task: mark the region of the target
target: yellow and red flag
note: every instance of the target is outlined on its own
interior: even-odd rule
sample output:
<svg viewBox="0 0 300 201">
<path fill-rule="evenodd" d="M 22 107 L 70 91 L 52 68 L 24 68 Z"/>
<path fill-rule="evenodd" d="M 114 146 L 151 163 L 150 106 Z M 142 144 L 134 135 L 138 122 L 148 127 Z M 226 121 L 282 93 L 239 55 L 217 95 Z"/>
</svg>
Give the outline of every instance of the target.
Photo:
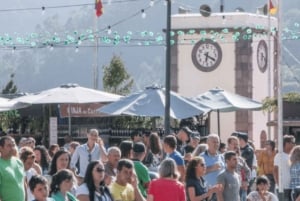
<svg viewBox="0 0 300 201">
<path fill-rule="evenodd" d="M 103 14 L 103 8 L 102 1 L 100 0 L 95 0 L 95 4 L 96 16 L 99 17 Z"/>
<path fill-rule="evenodd" d="M 277 6 L 275 1 L 273 0 L 269 0 L 269 12 L 271 15 L 275 15 L 277 12 Z"/>
</svg>

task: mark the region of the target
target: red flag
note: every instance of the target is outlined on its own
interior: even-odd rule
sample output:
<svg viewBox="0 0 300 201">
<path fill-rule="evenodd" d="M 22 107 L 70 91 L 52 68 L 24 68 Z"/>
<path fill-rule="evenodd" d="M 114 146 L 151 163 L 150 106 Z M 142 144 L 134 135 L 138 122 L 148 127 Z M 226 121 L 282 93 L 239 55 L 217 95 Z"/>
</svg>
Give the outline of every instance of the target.
<svg viewBox="0 0 300 201">
<path fill-rule="evenodd" d="M 99 17 L 103 14 L 103 6 L 101 0 L 95 0 L 95 4 L 96 16 Z"/>
<path fill-rule="evenodd" d="M 269 0 L 269 11 L 271 15 L 275 15 L 277 12 L 277 7 L 275 6 L 274 5 L 272 1 L 273 0 Z"/>
</svg>

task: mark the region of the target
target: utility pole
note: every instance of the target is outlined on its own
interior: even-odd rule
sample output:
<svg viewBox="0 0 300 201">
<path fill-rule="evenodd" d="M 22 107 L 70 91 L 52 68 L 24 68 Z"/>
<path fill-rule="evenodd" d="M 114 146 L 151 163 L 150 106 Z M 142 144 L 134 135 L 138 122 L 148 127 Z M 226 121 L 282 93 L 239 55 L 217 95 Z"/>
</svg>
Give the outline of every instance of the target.
<svg viewBox="0 0 300 201">
<path fill-rule="evenodd" d="M 94 89 L 98 89 L 98 83 L 99 79 L 98 81 L 99 76 L 98 67 L 98 61 L 99 45 L 99 39 L 96 33 L 97 27 L 97 17 L 95 14 L 94 21 L 94 30 L 95 36 L 94 34 L 95 40 L 94 57 L 95 59 L 93 67 L 93 87 Z"/>
<path fill-rule="evenodd" d="M 171 82 L 171 74 L 170 76 L 171 70 L 171 46 L 170 42 L 171 34 L 171 0 L 166 0 L 167 2 L 167 15 L 166 34 L 166 69 L 165 74 L 166 72 L 165 79 L 165 123 L 164 121 L 165 127 L 165 133 L 166 135 L 170 134 L 170 94 L 171 86 L 170 88 Z"/>
</svg>

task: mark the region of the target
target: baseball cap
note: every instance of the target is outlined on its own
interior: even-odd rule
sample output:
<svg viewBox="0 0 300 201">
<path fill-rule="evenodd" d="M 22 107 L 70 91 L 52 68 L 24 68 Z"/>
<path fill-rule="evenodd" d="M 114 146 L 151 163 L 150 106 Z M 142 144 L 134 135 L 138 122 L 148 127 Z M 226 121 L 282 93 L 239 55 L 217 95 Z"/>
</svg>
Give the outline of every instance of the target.
<svg viewBox="0 0 300 201">
<path fill-rule="evenodd" d="M 236 131 L 234 132 L 230 135 L 235 136 L 242 139 L 247 142 L 248 140 L 248 134 L 244 132 L 240 132 Z"/>
</svg>

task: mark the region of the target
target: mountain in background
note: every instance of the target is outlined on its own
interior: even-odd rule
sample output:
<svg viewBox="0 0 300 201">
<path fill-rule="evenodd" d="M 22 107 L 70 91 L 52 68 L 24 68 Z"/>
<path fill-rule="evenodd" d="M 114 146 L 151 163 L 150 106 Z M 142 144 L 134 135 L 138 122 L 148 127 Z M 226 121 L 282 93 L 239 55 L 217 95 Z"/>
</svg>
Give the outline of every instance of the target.
<svg viewBox="0 0 300 201">
<path fill-rule="evenodd" d="M 153 7 L 148 8 L 151 0 L 125 0 L 121 1 L 113 0 L 103 1 L 104 13 L 100 18 L 95 19 L 95 13 L 92 0 L 86 6 L 75 6 L 88 3 L 82 0 L 67 0 L 63 1 L 55 0 L 46 3 L 39 0 L 29 0 L 25 2 L 17 0 L 12 0 L 8 2 L 2 2 L 0 9 L 1 36 L 9 35 L 14 38 L 24 37 L 31 34 L 39 34 L 51 38 L 63 36 L 74 36 L 75 31 L 88 37 L 90 32 L 97 31 L 104 35 L 106 30 L 110 25 L 112 32 L 111 37 L 118 36 L 132 36 L 131 41 L 127 44 L 107 45 L 105 41 L 100 41 L 97 58 L 99 75 L 98 88 L 102 90 L 102 65 L 108 65 L 113 55 L 120 55 L 128 71 L 133 77 L 135 81 L 134 91 L 154 83 L 164 86 L 165 62 L 165 47 L 156 43 L 144 44 L 142 40 L 138 42 L 132 39 L 139 40 L 152 34 L 153 38 L 163 36 L 166 23 L 166 7 L 163 0 L 156 1 Z M 65 83 L 77 83 L 82 86 L 93 88 L 93 76 L 96 60 L 94 42 L 90 41 L 77 45 L 64 45 L 40 48 L 30 48 L 22 50 L 16 49 L 12 54 L 12 48 L 0 48 L 0 87 L 3 88 L 8 81 L 11 73 L 15 73 L 15 82 L 21 92 L 34 92 L 58 86 Z M 283 57 L 282 61 L 284 76 L 284 92 L 299 91 L 300 70 L 299 65 L 299 40 L 283 40 Z M 283 1 L 284 15 L 283 27 L 285 32 L 299 31 L 300 5 L 295 1 Z M 205 0 L 201 1 L 187 0 L 173 0 L 172 9 L 172 14 L 177 13 L 178 7 L 184 7 L 198 13 L 200 5 L 207 4 L 211 7 L 213 12 L 219 12 L 220 0 Z M 239 6 L 247 12 L 255 13 L 257 8 L 262 6 L 267 2 L 262 0 L 225 0 L 225 12 L 232 12 Z M 11 12 L 5 12 L 4 9 L 41 8 L 45 6 L 45 14 L 42 16 L 42 10 L 15 10 Z M 139 13 L 144 8 L 147 16 L 143 19 Z M 46 9 L 59 5 L 71 5 L 68 7 Z M 78 52 L 75 50 L 78 45 Z"/>
</svg>

